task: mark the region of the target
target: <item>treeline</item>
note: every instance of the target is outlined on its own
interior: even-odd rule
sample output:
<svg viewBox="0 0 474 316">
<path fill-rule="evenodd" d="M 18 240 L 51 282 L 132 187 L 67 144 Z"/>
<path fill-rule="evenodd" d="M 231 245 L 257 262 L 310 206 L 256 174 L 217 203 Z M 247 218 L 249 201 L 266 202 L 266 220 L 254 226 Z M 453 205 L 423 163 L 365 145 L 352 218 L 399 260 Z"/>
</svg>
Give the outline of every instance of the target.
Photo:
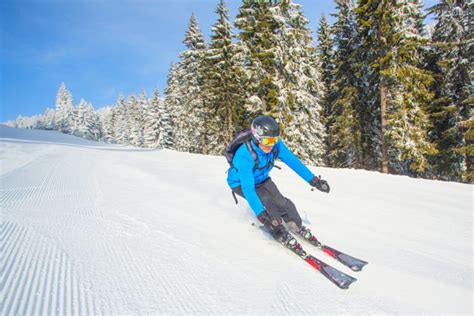
<svg viewBox="0 0 474 316">
<path fill-rule="evenodd" d="M 155 90 L 149 99 L 143 91 L 139 96 L 132 95 L 127 98 L 120 96 L 115 105 L 99 109 L 95 111 L 90 103 L 82 99 L 77 107 L 73 103 L 73 97 L 63 82 L 57 92 L 55 109 L 47 109 L 44 115 L 39 115 L 31 117 L 24 117 L 20 116 L 13 122 L 9 124 L 15 127 L 37 129 L 54 130 L 92 140 L 150 148 L 173 148 L 173 131 L 166 106 L 164 101 L 160 96 L 158 90 Z"/>
<path fill-rule="evenodd" d="M 457 181 L 473 181 L 473 124 L 472 114 L 473 4 L 459 0 L 442 0 L 427 12 L 423 11 L 422 1 L 412 0 L 336 0 L 335 24 L 330 25 L 325 17 L 321 18 L 317 32 L 319 41 L 316 46 L 301 6 L 289 0 L 244 0 L 232 26 L 223 0 L 216 6 L 217 20 L 213 26 L 210 42 L 206 43 L 195 16 L 191 17 L 183 42 L 186 48 L 169 70 L 167 86 L 162 99 L 156 90 L 149 99 L 143 92 L 140 96 L 121 97 L 114 106 L 94 111 L 91 105 L 84 101 L 74 107 L 71 96 L 63 84 L 59 89 L 55 109 L 33 118 L 18 118 L 16 126 L 53 129 L 92 139 L 144 147 L 165 148 L 204 154 L 220 154 L 227 143 L 238 130 L 249 125 L 255 115 L 270 114 L 282 124 L 284 139 L 300 158 L 313 165 L 374 170 L 390 173 Z M 434 26 L 428 28 L 423 20 L 428 12 L 432 15 Z"/>
<path fill-rule="evenodd" d="M 428 11 L 434 15 L 435 26 L 428 31 L 424 24 L 425 14 L 422 10 L 422 1 L 383 1 L 359 0 L 356 4 L 351 1 L 336 1 L 338 10 L 336 24 L 329 28 L 322 20 L 319 30 L 323 64 L 322 70 L 328 92 L 324 104 L 326 123 L 329 165 L 381 170 L 385 172 L 460 181 L 472 179 L 473 136 L 472 132 L 473 122 L 471 115 L 472 95 L 472 79 L 471 75 L 473 50 L 472 45 L 472 5 L 465 1 L 443 0 Z"/>
</svg>

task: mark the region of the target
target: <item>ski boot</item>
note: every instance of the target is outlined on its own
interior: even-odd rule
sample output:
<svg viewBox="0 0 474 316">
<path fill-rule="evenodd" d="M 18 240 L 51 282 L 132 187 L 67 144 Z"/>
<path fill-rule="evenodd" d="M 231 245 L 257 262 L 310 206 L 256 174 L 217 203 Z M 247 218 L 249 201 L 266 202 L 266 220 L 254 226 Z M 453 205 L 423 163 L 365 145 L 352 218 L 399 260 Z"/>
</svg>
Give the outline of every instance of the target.
<svg viewBox="0 0 474 316">
<path fill-rule="evenodd" d="M 290 237 L 292 238 L 288 241 L 286 246 L 292 250 L 294 252 L 301 257 L 305 258 L 307 254 L 306 253 L 303 249 L 298 241 L 293 237 Z"/>
<path fill-rule="evenodd" d="M 321 244 L 317 239 L 311 232 L 310 229 L 302 225 L 298 233 L 300 235 L 305 239 L 307 240 L 312 244 L 317 247 L 320 247 L 321 245 Z"/>
<path fill-rule="evenodd" d="M 288 248 L 298 255 L 302 257 L 306 257 L 306 253 L 303 249 L 299 243 L 288 231 L 285 230 L 281 232 L 281 233 L 278 237 L 274 236 L 275 240 L 276 239 L 286 247 Z"/>
</svg>

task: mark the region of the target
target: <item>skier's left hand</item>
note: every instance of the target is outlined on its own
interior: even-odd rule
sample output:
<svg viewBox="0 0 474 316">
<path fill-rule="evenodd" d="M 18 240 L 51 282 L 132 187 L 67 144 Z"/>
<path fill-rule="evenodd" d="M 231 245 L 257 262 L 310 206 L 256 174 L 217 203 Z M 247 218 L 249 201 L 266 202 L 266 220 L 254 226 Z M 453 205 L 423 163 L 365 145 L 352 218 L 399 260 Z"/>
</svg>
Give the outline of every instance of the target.
<svg viewBox="0 0 474 316">
<path fill-rule="evenodd" d="M 310 185 L 323 192 L 328 193 L 330 192 L 330 188 L 328 183 L 324 180 L 322 180 L 320 176 L 314 176 L 312 180 L 310 181 Z"/>
</svg>

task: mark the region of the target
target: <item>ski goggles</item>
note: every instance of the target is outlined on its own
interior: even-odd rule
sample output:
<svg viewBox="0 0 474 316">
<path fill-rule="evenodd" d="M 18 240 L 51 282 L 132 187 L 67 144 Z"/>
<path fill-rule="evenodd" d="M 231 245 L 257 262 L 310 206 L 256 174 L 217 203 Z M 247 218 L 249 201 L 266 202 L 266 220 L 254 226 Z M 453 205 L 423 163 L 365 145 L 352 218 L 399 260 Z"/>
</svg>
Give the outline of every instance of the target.
<svg viewBox="0 0 474 316">
<path fill-rule="evenodd" d="M 260 143 L 263 145 L 267 147 L 271 147 L 273 146 L 278 142 L 279 138 L 280 137 L 267 137 L 263 136 L 262 138 L 261 136 Z"/>
</svg>

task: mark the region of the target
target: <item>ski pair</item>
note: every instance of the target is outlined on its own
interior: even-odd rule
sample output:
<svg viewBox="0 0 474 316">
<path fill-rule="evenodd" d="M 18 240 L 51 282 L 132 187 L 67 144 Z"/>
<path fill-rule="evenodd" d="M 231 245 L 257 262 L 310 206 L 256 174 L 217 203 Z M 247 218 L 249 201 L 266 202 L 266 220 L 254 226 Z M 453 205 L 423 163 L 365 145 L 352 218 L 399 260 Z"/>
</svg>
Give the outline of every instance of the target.
<svg viewBox="0 0 474 316">
<path fill-rule="evenodd" d="M 357 280 L 357 279 L 347 274 L 316 258 L 304 250 L 301 245 L 295 237 L 288 232 L 288 238 L 285 240 L 275 240 L 285 247 L 289 249 L 309 264 L 323 275 L 341 289 L 348 289 L 351 284 Z M 311 243 L 346 265 L 349 263 L 353 266 L 361 264 L 358 262 L 364 262 L 364 261 L 354 258 L 327 246 L 323 250 L 322 246 L 318 241 L 319 245 Z M 264 226 L 261 226 L 262 229 L 271 234 L 270 230 Z M 360 271 L 364 265 L 362 265 L 359 270 L 354 271 Z"/>
</svg>

